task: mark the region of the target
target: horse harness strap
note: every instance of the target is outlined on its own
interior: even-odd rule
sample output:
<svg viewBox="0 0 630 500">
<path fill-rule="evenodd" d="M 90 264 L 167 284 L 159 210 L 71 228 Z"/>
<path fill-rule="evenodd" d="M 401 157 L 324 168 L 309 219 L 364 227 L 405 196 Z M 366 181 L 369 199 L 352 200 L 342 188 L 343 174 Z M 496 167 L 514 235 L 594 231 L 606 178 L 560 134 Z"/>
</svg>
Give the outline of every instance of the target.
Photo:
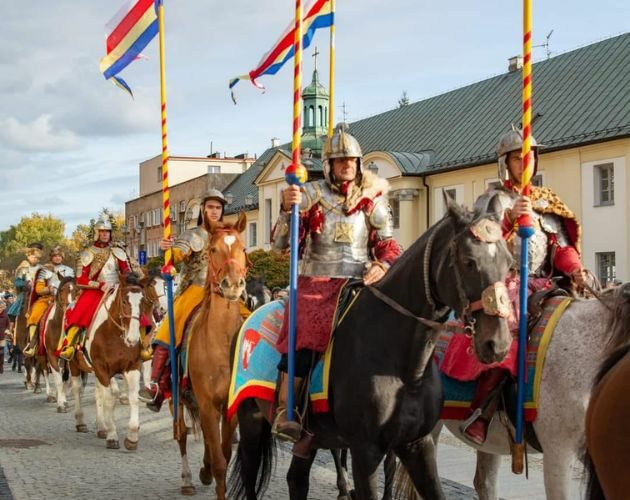
<svg viewBox="0 0 630 500">
<path fill-rule="evenodd" d="M 450 308 L 448 306 L 444 306 L 438 310 L 435 300 L 433 298 L 430 285 L 430 274 L 429 270 L 430 266 L 431 254 L 433 243 L 438 228 L 448 220 L 444 219 L 439 222 L 434 231 L 430 234 L 424 254 L 423 267 L 425 295 L 432 308 L 433 320 L 436 320 L 444 316 Z"/>
<path fill-rule="evenodd" d="M 426 319 L 415 315 L 403 306 L 373 286 L 369 285 L 370 286 L 365 287 L 379 299 L 386 304 L 396 311 L 403 315 L 413 319 L 420 323 L 425 323 Z"/>
</svg>

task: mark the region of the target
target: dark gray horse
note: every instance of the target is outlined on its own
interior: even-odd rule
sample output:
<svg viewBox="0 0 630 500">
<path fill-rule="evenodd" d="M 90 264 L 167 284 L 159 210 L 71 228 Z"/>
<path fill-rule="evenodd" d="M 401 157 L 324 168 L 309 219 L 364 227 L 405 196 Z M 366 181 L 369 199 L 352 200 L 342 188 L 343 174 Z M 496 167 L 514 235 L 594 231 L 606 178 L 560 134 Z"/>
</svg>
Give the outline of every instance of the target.
<svg viewBox="0 0 630 500">
<path fill-rule="evenodd" d="M 496 304 L 504 302 L 508 297 L 499 292 L 511 264 L 511 259 L 496 219 L 486 213 L 469 213 L 447 198 L 448 211 L 444 218 L 426 232 L 401 257 L 376 286 L 363 290 L 336 331 L 331 368 L 330 397 L 331 411 L 326 414 L 308 414 L 308 427 L 314 434 L 311 457 L 306 459 L 294 457 L 287 476 L 291 499 L 308 498 L 309 472 L 317 449 L 350 448 L 356 498 L 370 500 L 377 499 L 377 468 L 387 453 L 392 450 L 408 472 L 417 491 L 426 499 L 444 499 L 437 471 L 434 446 L 430 433 L 438 421 L 442 404 L 442 391 L 438 373 L 431 357 L 439 329 L 435 320 L 444 321 L 452 308 L 464 321 L 467 329 L 473 337 L 476 354 L 482 362 L 489 363 L 502 360 L 507 353 L 511 338 L 505 317 L 497 315 Z M 271 473 L 274 448 L 269 422 L 263 417 L 271 414 L 266 403 L 250 399 L 242 403 L 238 411 L 241 434 L 236 463 L 230 478 L 230 498 L 255 499 L 265 491 Z"/>
<path fill-rule="evenodd" d="M 245 304 L 250 311 L 254 311 L 256 309 L 269 302 L 270 298 L 265 292 L 265 280 L 264 276 L 248 276 L 246 279 L 246 291 Z"/>
</svg>

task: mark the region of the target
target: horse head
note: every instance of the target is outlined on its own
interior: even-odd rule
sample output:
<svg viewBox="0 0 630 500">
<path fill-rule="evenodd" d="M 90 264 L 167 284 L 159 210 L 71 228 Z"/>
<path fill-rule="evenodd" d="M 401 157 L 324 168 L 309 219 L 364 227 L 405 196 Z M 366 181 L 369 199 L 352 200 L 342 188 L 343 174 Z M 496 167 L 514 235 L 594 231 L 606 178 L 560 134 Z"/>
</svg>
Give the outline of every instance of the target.
<svg viewBox="0 0 630 500">
<path fill-rule="evenodd" d="M 479 360 L 485 364 L 500 361 L 506 356 L 512 339 L 509 329 L 507 319 L 511 311 L 511 304 L 504 284 L 512 263 L 512 257 L 503 238 L 501 227 L 493 204 L 486 210 L 470 212 L 453 201 L 449 196 L 445 194 L 447 213 L 444 220 L 449 221 L 455 232 L 445 244 L 448 248 L 448 252 L 443 252 L 437 267 L 436 283 L 441 284 L 439 295 L 443 302 L 456 311 L 465 324 L 466 332 L 472 336 L 474 349 Z"/>
<path fill-rule="evenodd" d="M 153 318 L 156 323 L 160 322 L 166 314 L 168 310 L 168 304 L 166 288 L 166 282 L 158 272 L 150 272 L 148 276 L 140 281 L 144 291 L 143 308 L 143 314 L 150 318 Z"/>
<path fill-rule="evenodd" d="M 57 303 L 62 309 L 64 311 L 70 303 L 74 302 L 76 298 L 76 294 L 77 290 L 75 281 L 75 277 L 62 277 L 59 284 L 56 295 L 56 299 Z"/>
<path fill-rule="evenodd" d="M 108 310 L 109 318 L 118 328 L 124 334 L 126 343 L 130 345 L 137 343 L 140 339 L 140 325 L 143 312 L 144 284 L 137 274 L 131 273 L 119 275 L 119 284 L 114 293 L 114 297 Z"/>
<path fill-rule="evenodd" d="M 209 235 L 208 246 L 208 272 L 206 285 L 212 293 L 218 293 L 228 300 L 233 301 L 238 301 L 245 289 L 246 283 L 245 279 L 248 268 L 248 261 L 244 245 L 240 237 L 246 226 L 247 221 L 245 213 L 240 213 L 237 222 L 233 224 L 222 222 L 205 221 L 205 227 Z"/>
<path fill-rule="evenodd" d="M 253 311 L 268 302 L 270 297 L 265 294 L 264 275 L 260 276 L 248 276 L 246 279 L 246 293 L 247 297 L 246 302 L 247 308 Z"/>
</svg>

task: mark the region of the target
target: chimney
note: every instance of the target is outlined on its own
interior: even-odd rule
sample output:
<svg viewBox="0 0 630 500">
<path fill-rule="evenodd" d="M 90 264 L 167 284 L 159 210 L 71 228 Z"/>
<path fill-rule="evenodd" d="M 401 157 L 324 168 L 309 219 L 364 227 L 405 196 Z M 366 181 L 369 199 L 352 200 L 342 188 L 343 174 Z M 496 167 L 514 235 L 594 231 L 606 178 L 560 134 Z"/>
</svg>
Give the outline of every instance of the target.
<svg viewBox="0 0 630 500">
<path fill-rule="evenodd" d="M 271 147 L 274 148 L 278 147 L 280 145 L 279 138 L 275 137 L 274 136 L 271 140 Z"/>
<path fill-rule="evenodd" d="M 508 59 L 508 69 L 509 73 L 513 73 L 523 68 L 523 57 L 521 56 L 515 56 Z"/>
</svg>

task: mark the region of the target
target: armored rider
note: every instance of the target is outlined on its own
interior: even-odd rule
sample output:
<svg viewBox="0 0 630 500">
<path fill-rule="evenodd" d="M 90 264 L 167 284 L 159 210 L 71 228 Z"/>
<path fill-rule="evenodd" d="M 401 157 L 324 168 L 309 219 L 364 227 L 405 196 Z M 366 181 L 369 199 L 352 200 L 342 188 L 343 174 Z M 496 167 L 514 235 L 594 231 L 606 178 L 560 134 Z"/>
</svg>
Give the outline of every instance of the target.
<svg viewBox="0 0 630 500">
<path fill-rule="evenodd" d="M 332 137 L 326 142 L 323 153 L 324 179 L 306 183 L 302 189 L 291 185 L 283 191 L 281 212 L 273 233 L 273 248 L 278 251 L 286 250 L 289 245 L 289 229 L 290 211 L 293 204 L 298 204 L 300 211 L 300 247 L 301 268 L 298 279 L 297 320 L 294 391 L 298 395 L 304 379 L 309 373 L 316 356 L 326 350 L 333 327 L 334 315 L 341 290 L 348 279 L 359 278 L 367 285 L 378 282 L 400 254 L 400 248 L 393 238 L 393 226 L 391 210 L 387 200 L 388 182 L 363 169 L 361 148 L 357 140 L 347 130 L 347 124 L 338 124 Z M 280 378 L 277 409 L 272 429 L 278 438 L 295 442 L 300 438 L 301 426 L 298 422 L 287 420 L 286 413 L 288 386 L 288 306 L 278 344 L 282 357 L 278 366 Z"/>
<path fill-rule="evenodd" d="M 80 262 L 82 266 L 81 274 L 77 279 L 77 285 L 81 292 L 74 306 L 66 311 L 66 335 L 61 337 L 57 352 L 57 355 L 65 359 L 71 359 L 75 352 L 79 334 L 82 329 L 88 328 L 104 294 L 119 283 L 119 272 L 130 277 L 132 272 L 127 254 L 123 249 L 112 243 L 112 227 L 109 221 L 98 220 L 94 227 L 95 240 L 92 246 L 84 250 L 80 255 Z"/>
<path fill-rule="evenodd" d="M 28 300 L 28 297 L 25 297 L 24 291 L 27 285 L 31 286 L 35 277 L 35 274 L 39 268 L 39 263 L 42 256 L 43 245 L 37 242 L 29 244 L 25 251 L 26 259 L 21 262 L 16 269 L 15 276 L 14 285 L 18 293 L 15 302 L 9 307 L 7 314 L 14 323 L 21 310 L 24 300 Z"/>
<path fill-rule="evenodd" d="M 35 335 L 41 320 L 49 306 L 52 304 L 55 295 L 60 283 L 60 278 L 69 277 L 74 277 L 74 272 L 70 267 L 63 264 L 63 260 L 64 256 L 61 247 L 57 246 L 50 251 L 50 262 L 44 266 L 38 268 L 34 277 L 35 285 L 31 290 L 30 301 L 30 306 L 28 314 L 27 325 L 29 332 L 29 339 L 28 344 L 24 351 L 24 356 L 34 356 L 38 343 L 38 339 Z"/>
<path fill-rule="evenodd" d="M 500 139 L 497 149 L 499 178 L 503 184 L 499 189 L 488 191 L 477 200 L 476 206 L 485 209 L 493 197 L 498 195 L 502 209 L 502 222 L 503 234 L 514 257 L 513 269 L 506 283 L 513 307 L 513 314 L 509 319 L 510 329 L 516 337 L 518 332 L 518 300 L 521 238 L 517 235 L 516 222 L 520 216 L 528 214 L 534 222 L 534 235 L 530 237 L 528 249 L 529 268 L 528 285 L 530 293 L 552 287 L 552 277 L 565 277 L 579 290 L 585 286 L 585 275 L 580 256 L 580 226 L 574 214 L 550 188 L 531 186 L 530 197 L 521 196 L 522 156 L 522 131 L 513 128 Z M 517 338 L 515 337 L 507 357 L 498 365 L 483 365 L 472 358 L 470 347 L 462 343 L 455 349 L 446 349 L 444 365 L 451 367 L 447 375 L 462 381 L 477 380 L 477 387 L 471 407 L 471 416 L 461 427 L 467 438 L 477 444 L 485 443 L 488 426 L 496 409 L 497 397 L 490 396 L 494 389 L 510 375 L 515 376 L 517 369 Z M 532 137 L 532 148 L 534 152 L 534 176 L 537 172 L 539 144 Z"/>
<path fill-rule="evenodd" d="M 204 226 L 204 220 L 215 222 L 223 220 L 224 211 L 227 201 L 218 189 L 210 189 L 202 198 L 195 227 L 187 230 L 174 241 L 170 239 L 162 239 L 159 246 L 163 251 L 172 247 L 174 264 L 183 263 L 181 279 L 173 306 L 175 322 L 175 335 L 176 349 L 181 345 L 185 326 L 193 311 L 203 302 L 207 273 L 208 234 Z M 166 394 L 170 392 L 170 370 L 168 365 L 170 338 L 168 317 L 165 317 L 155 337 L 151 377 L 151 381 L 148 387 L 143 387 L 139 393 L 140 399 L 147 402 L 147 407 L 153 411 L 159 412 Z"/>
</svg>

